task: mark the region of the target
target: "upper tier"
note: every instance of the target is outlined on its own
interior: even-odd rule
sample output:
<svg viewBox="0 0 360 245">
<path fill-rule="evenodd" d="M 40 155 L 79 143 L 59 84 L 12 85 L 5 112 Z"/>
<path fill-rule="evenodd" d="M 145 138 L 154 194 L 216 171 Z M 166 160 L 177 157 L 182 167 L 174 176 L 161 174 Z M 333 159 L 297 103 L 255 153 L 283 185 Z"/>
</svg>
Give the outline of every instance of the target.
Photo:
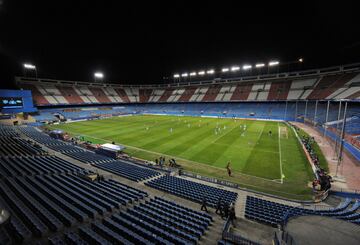
<svg viewBox="0 0 360 245">
<path fill-rule="evenodd" d="M 289 73 L 233 79 L 217 79 L 209 81 L 199 82 L 175 83 L 163 85 L 143 85 L 137 86 L 80 82 L 64 81 L 48 79 L 33 79 L 19 77 L 15 78 L 20 88 L 31 90 L 36 105 L 41 106 L 49 105 L 86 104 L 129 103 L 168 102 L 204 102 L 251 101 L 298 100 L 319 100 L 342 99 L 360 99 L 360 67 L 348 69 L 322 70 L 311 72 L 299 72 L 295 74 Z"/>
</svg>

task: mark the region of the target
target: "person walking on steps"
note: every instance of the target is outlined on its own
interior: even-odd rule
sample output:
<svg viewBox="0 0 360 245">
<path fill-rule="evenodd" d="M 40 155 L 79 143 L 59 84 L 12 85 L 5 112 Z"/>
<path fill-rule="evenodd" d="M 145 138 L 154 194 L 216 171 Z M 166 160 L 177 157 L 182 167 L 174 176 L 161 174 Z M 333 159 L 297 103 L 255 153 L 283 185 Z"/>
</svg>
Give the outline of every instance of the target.
<svg viewBox="0 0 360 245">
<path fill-rule="evenodd" d="M 223 207 L 222 202 L 222 200 L 223 199 L 219 198 L 216 206 L 216 210 L 215 213 L 221 215 L 219 216 L 223 216 L 223 210 L 221 209 L 223 209 L 222 205 Z"/>
<path fill-rule="evenodd" d="M 202 211 L 206 211 L 208 214 L 207 206 L 207 202 L 205 196 L 204 196 L 202 200 L 201 212 Z"/>
</svg>

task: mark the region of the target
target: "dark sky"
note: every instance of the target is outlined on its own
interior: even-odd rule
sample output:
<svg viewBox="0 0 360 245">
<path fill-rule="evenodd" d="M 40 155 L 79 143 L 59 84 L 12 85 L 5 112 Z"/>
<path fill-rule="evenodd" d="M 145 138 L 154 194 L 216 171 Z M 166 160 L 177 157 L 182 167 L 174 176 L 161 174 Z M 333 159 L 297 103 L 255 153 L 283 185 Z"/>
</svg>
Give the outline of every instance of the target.
<svg viewBox="0 0 360 245">
<path fill-rule="evenodd" d="M 96 69 L 105 72 L 106 80 L 124 83 L 148 83 L 161 82 L 164 77 L 180 72 L 211 68 L 219 69 L 223 66 L 248 63 L 253 64 L 260 61 L 266 62 L 273 58 L 286 62 L 295 60 L 303 56 L 305 60 L 304 68 L 319 67 L 360 61 L 360 44 L 359 11 L 355 2 L 346 2 L 344 6 L 337 1 L 310 2 L 300 1 L 290 1 L 286 4 L 274 1 L 266 4 L 256 1 L 246 5 L 241 1 L 188 1 L 168 1 L 161 3 L 154 1 L 92 1 L 28 0 L 24 1 L 10 0 L 0 0 L 0 76 L 2 84 L 7 83 L 13 76 L 22 74 L 22 63 L 31 62 L 37 66 L 39 77 L 73 80 L 92 80 L 92 74 Z"/>
</svg>

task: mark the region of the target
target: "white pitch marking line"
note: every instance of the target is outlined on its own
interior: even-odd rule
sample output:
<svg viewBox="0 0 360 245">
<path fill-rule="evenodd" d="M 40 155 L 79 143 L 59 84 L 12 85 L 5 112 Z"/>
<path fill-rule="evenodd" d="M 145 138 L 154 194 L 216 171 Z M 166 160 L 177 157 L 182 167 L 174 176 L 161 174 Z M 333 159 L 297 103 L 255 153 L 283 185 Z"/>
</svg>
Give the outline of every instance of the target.
<svg viewBox="0 0 360 245">
<path fill-rule="evenodd" d="M 280 134 L 281 132 L 280 127 L 278 122 L 278 134 L 279 150 L 279 161 L 280 169 L 281 179 L 281 183 L 283 183 L 283 176 L 282 161 L 281 146 Z"/>
<path fill-rule="evenodd" d="M 225 136 L 229 133 L 234 129 L 237 127 L 235 127 L 231 129 L 226 132 L 226 133 L 216 137 L 215 139 L 211 141 L 211 144 L 217 144 L 215 142 L 221 138 Z"/>
<path fill-rule="evenodd" d="M 197 162 L 179 157 L 166 154 L 148 150 L 137 147 L 124 144 L 120 143 L 121 145 L 134 149 L 138 151 L 142 151 L 150 153 L 152 153 L 165 156 L 168 157 L 173 157 L 179 160 L 181 160 L 189 162 L 200 165 L 203 165 L 207 163 L 205 163 Z M 253 177 L 254 178 L 272 182 L 279 183 L 276 178 L 275 180 L 269 179 L 264 178 L 253 175 L 250 175 L 239 172 L 238 174 L 245 176 Z M 95 139 L 101 140 L 107 142 L 112 142 L 112 141 L 100 138 L 95 137 L 90 135 L 76 133 L 68 130 L 65 131 L 75 135 L 80 135 L 88 137 Z M 223 168 L 212 166 L 210 167 L 218 169 L 223 169 Z"/>
</svg>

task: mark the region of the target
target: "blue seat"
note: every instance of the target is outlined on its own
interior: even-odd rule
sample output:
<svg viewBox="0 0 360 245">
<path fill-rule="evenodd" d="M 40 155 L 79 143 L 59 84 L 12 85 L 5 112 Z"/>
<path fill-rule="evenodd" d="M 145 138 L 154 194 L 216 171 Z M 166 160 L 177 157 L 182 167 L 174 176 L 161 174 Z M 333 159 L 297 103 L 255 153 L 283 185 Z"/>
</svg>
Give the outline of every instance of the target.
<svg viewBox="0 0 360 245">
<path fill-rule="evenodd" d="M 229 204 L 236 201 L 237 197 L 237 193 L 213 187 L 183 179 L 172 176 L 163 176 L 156 179 L 145 183 L 145 185 L 180 196 L 186 198 L 195 202 L 201 203 L 204 196 L 205 197 L 209 206 L 215 207 L 218 200 L 220 198 L 225 202 Z"/>
<path fill-rule="evenodd" d="M 111 242 L 107 241 L 107 240 L 100 236 L 95 232 L 88 227 L 80 227 L 79 229 L 79 233 L 80 237 L 90 244 L 105 245 L 111 245 Z"/>
</svg>

